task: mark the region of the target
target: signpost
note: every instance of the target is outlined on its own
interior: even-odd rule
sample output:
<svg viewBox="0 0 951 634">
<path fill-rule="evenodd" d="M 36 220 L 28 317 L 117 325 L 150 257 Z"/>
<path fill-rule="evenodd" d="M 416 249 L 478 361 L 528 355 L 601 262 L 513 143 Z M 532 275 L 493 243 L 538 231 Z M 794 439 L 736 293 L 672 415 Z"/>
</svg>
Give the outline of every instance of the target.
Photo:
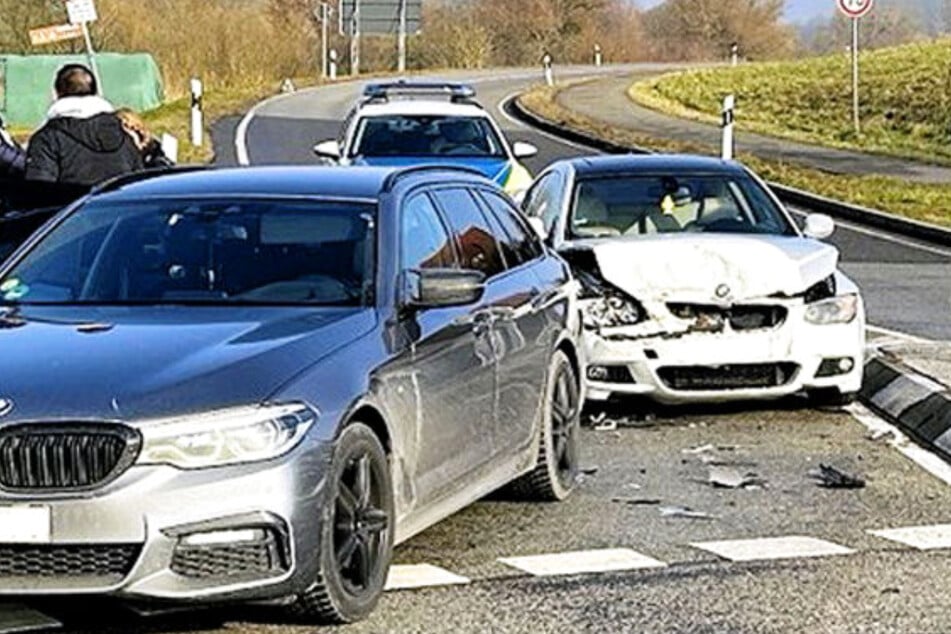
<svg viewBox="0 0 951 634">
<path fill-rule="evenodd" d="M 852 60 L 853 119 L 856 136 L 861 133 L 860 116 L 859 83 L 859 20 L 870 13 L 873 7 L 874 0 L 836 0 L 840 10 L 847 18 L 851 19 L 852 27 L 852 44 L 851 48 Z"/>
<path fill-rule="evenodd" d="M 98 81 L 101 91 L 102 89 L 102 82 L 98 70 L 95 58 L 95 53 L 92 43 L 89 31 L 88 24 L 97 20 L 98 18 L 94 0 L 66 0 L 66 8 L 70 24 L 80 28 L 85 41 L 91 71 Z"/>
<path fill-rule="evenodd" d="M 420 33 L 422 14 L 422 0 L 340 0 L 339 16 L 340 20 L 340 34 L 351 36 L 351 54 L 353 75 L 359 72 L 360 37 L 365 34 L 378 35 L 396 35 L 398 39 L 398 54 L 397 69 L 403 73 L 406 68 L 406 48 L 408 35 Z"/>
</svg>

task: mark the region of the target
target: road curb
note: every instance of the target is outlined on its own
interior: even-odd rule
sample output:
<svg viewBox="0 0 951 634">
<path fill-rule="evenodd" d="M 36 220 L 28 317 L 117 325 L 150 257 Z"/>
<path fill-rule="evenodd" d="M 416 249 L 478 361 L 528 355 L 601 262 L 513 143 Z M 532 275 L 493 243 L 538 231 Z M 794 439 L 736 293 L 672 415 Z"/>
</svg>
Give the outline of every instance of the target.
<svg viewBox="0 0 951 634">
<path fill-rule="evenodd" d="M 920 444 L 940 454 L 947 459 L 951 459 L 951 389 L 901 363 L 878 352 L 866 361 L 864 382 L 859 398 L 868 408 L 897 426 L 906 434 Z"/>
<path fill-rule="evenodd" d="M 951 230 L 932 224 L 904 218 L 882 211 L 846 203 L 770 181 L 771 190 L 785 203 L 800 206 L 838 218 L 940 246 L 951 247 Z M 525 123 L 566 140 L 583 144 L 606 153 L 624 153 L 647 154 L 654 153 L 648 148 L 614 143 L 583 130 L 544 118 L 521 105 L 517 95 L 502 106 L 509 114 Z"/>
</svg>

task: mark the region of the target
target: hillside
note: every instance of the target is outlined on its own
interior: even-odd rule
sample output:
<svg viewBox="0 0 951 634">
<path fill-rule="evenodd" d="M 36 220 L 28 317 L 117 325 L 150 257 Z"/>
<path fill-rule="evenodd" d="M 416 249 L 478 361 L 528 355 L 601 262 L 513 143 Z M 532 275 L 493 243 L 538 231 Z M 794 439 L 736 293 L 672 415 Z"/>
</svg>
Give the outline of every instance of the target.
<svg viewBox="0 0 951 634">
<path fill-rule="evenodd" d="M 635 85 L 631 92 L 633 98 L 644 105 L 670 113 L 695 118 L 718 120 L 720 104 L 724 95 L 734 92 L 738 100 L 737 118 L 740 128 L 804 141 L 951 163 L 951 38 L 938 41 L 880 50 L 861 55 L 862 79 L 861 83 L 863 134 L 856 138 L 851 123 L 851 73 L 848 55 L 842 55 L 791 62 L 750 64 L 735 68 L 721 68 L 669 75 Z"/>
</svg>

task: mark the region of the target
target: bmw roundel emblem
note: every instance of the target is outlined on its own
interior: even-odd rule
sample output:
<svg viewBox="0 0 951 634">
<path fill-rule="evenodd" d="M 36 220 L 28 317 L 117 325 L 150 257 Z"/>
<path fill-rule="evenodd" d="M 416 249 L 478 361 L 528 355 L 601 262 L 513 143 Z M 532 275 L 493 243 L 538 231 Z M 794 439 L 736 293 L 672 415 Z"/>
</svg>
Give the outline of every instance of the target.
<svg viewBox="0 0 951 634">
<path fill-rule="evenodd" d="M 4 416 L 11 412 L 14 408 L 14 404 L 12 400 L 5 398 L 0 398 L 0 416 Z"/>
<path fill-rule="evenodd" d="M 731 288 L 726 284 L 721 284 L 716 288 L 715 293 L 717 298 L 724 299 L 728 297 L 731 293 Z"/>
</svg>

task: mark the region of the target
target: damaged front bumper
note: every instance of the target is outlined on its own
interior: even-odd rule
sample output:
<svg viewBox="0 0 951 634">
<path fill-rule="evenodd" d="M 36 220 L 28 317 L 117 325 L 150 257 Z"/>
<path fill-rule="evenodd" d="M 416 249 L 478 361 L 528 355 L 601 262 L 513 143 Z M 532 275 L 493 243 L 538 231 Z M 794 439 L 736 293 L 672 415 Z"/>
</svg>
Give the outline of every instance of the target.
<svg viewBox="0 0 951 634">
<path fill-rule="evenodd" d="M 788 314 L 782 324 L 775 327 L 740 331 L 728 327 L 718 332 L 690 330 L 673 331 L 653 322 L 606 330 L 586 330 L 584 338 L 588 367 L 586 371 L 587 398 L 602 402 L 614 396 L 642 395 L 665 404 L 772 399 L 804 391 L 832 389 L 844 394 L 856 393 L 861 387 L 864 346 L 864 318 L 861 312 L 850 324 L 814 325 L 805 319 L 806 306 L 787 305 Z"/>
</svg>

